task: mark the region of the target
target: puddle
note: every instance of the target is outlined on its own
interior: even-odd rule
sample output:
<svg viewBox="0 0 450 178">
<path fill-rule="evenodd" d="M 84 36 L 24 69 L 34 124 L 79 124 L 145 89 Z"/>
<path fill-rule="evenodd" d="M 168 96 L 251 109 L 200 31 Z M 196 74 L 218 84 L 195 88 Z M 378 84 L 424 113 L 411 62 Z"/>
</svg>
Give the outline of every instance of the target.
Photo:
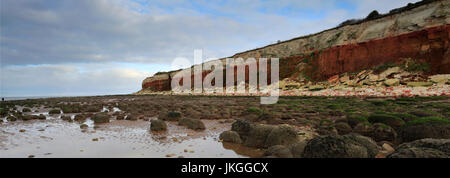
<svg viewBox="0 0 450 178">
<path fill-rule="evenodd" d="M 218 121 L 204 121 L 207 128 L 207 130 L 200 132 L 193 131 L 177 125 L 174 123 L 168 123 L 168 132 L 149 132 L 150 121 L 120 121 L 112 120 L 112 123 L 97 125 L 100 127 L 94 130 L 94 123 L 89 119 L 85 122 L 89 127 L 84 131 L 80 128 L 80 124 L 75 122 L 71 123 L 58 119 L 60 115 L 49 116 L 47 112 L 32 113 L 35 114 L 43 114 L 47 116 L 47 120 L 18 121 L 0 124 L 0 157 L 27 157 L 32 154 L 36 157 L 137 157 L 166 157 L 166 155 L 171 155 L 171 157 L 200 158 L 216 158 L 224 157 L 229 158 L 252 157 L 260 157 L 263 151 L 232 144 L 219 142 L 218 139 L 219 135 L 222 131 L 230 129 L 230 124 L 221 123 Z M 24 132 L 20 132 L 23 128 Z"/>
</svg>

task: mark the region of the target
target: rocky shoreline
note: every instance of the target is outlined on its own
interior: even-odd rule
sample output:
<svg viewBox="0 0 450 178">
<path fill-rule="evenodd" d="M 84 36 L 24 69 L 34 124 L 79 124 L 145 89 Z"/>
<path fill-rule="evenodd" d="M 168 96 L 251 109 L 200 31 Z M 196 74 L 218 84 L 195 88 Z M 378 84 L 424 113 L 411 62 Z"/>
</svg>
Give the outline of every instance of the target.
<svg viewBox="0 0 450 178">
<path fill-rule="evenodd" d="M 112 96 L 55 98 L 8 101 L 1 103 L 1 120 L 0 152 L 8 157 L 33 155 L 39 157 L 58 156 L 81 157 L 88 156 L 93 152 L 103 151 L 106 158 L 121 155 L 160 157 L 266 157 L 320 158 L 335 157 L 357 158 L 417 158 L 434 157 L 449 158 L 450 120 L 450 96 L 410 97 L 332 97 L 310 96 L 282 96 L 276 105 L 260 105 L 259 97 L 247 96 L 179 96 L 151 95 L 123 95 Z M 70 150 L 67 146 L 67 137 L 74 148 L 84 147 L 68 153 L 61 150 Z M 106 151 L 114 147 L 121 148 L 116 152 Z M 118 143 L 127 143 L 124 148 Z M 48 143 L 54 146 L 47 148 Z"/>
</svg>

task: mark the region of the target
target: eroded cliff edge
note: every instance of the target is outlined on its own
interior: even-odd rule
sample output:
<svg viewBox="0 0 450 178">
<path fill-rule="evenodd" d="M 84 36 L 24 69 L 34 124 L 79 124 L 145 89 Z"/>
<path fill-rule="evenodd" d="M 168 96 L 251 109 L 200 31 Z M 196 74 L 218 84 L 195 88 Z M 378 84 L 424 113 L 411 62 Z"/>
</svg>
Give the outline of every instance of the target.
<svg viewBox="0 0 450 178">
<path fill-rule="evenodd" d="M 422 72 L 426 75 L 450 73 L 450 52 L 449 47 L 450 25 L 450 0 L 425 0 L 414 4 L 410 4 L 405 7 L 393 10 L 388 14 L 381 15 L 372 13 L 365 19 L 359 20 L 350 20 L 345 22 L 338 27 L 307 36 L 300 37 L 236 54 L 230 58 L 237 58 L 241 57 L 245 59 L 252 57 L 257 59 L 262 57 L 266 58 L 275 57 L 280 58 L 280 80 L 287 80 L 302 83 L 320 82 L 332 78 L 339 78 L 350 73 L 359 73 L 365 69 L 369 70 L 379 66 L 392 63 L 399 64 L 407 61 L 423 65 L 429 68 Z M 142 84 L 142 89 L 148 91 L 170 91 L 171 79 L 179 71 L 161 72 L 145 79 Z M 203 71 L 201 75 L 205 76 L 209 71 Z M 225 64 L 225 58 L 219 60 Z"/>
</svg>

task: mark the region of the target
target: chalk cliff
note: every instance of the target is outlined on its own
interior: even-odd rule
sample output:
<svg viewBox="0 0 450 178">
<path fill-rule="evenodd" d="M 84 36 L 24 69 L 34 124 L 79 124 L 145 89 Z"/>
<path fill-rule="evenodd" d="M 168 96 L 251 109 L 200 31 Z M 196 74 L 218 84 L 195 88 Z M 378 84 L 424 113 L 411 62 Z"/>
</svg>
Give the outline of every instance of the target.
<svg viewBox="0 0 450 178">
<path fill-rule="evenodd" d="M 450 52 L 449 48 L 450 24 L 450 0 L 425 0 L 396 9 L 387 14 L 372 13 L 365 19 L 347 21 L 335 28 L 327 30 L 311 35 L 300 37 L 236 54 L 230 57 L 235 58 L 241 57 L 245 59 L 252 57 L 257 59 L 262 57 L 267 58 L 276 57 L 280 59 L 280 80 L 288 79 L 302 82 L 306 81 L 319 82 L 340 74 L 358 72 L 364 69 L 370 69 L 388 63 L 399 63 L 407 59 L 427 65 L 430 69 L 425 72 L 429 74 L 450 74 Z M 170 90 L 171 79 L 179 71 L 161 72 L 145 79 L 142 84 L 143 90 L 160 91 Z M 211 71 L 202 71 L 203 77 Z M 225 64 L 225 58 L 219 60 Z"/>
</svg>

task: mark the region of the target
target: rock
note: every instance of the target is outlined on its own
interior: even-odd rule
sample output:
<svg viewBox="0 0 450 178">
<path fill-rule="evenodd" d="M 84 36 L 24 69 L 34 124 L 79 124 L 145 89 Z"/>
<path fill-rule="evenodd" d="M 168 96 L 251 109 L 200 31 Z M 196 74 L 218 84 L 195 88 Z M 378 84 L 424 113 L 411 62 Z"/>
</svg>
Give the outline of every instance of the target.
<svg viewBox="0 0 450 178">
<path fill-rule="evenodd" d="M 151 124 L 150 129 L 152 131 L 166 131 L 167 129 L 167 125 L 164 121 L 159 119 L 154 119 L 156 120 L 151 120 Z"/>
<path fill-rule="evenodd" d="M 84 122 L 86 119 L 86 117 L 80 114 L 78 114 L 74 116 L 74 121 L 79 122 Z"/>
<path fill-rule="evenodd" d="M 382 80 L 387 78 L 389 76 L 393 74 L 400 73 L 401 70 L 400 67 L 393 67 L 391 68 L 390 68 L 379 74 L 379 78 Z"/>
<path fill-rule="evenodd" d="M 178 125 L 185 126 L 190 129 L 195 130 L 205 130 L 206 128 L 204 124 L 201 120 L 197 119 L 183 118 L 179 120 Z"/>
<path fill-rule="evenodd" d="M 385 142 L 382 146 L 383 150 L 387 151 L 389 153 L 393 153 L 395 150 L 392 146 L 386 143 Z"/>
<path fill-rule="evenodd" d="M 375 123 L 377 124 L 373 124 L 373 130 L 371 136 L 374 140 L 378 142 L 383 141 L 395 142 L 396 141 L 397 133 L 393 128 L 389 126 L 382 123 Z"/>
<path fill-rule="evenodd" d="M 252 126 L 249 132 L 248 131 L 248 136 L 244 141 L 244 145 L 249 147 L 264 148 L 264 147 L 266 144 L 266 140 L 268 136 L 272 131 L 275 127 L 276 126 L 268 125 L 258 124 L 253 126 Z"/>
<path fill-rule="evenodd" d="M 27 121 L 32 120 L 39 119 L 39 116 L 33 115 L 24 115 L 22 118 L 23 121 Z"/>
<path fill-rule="evenodd" d="M 72 122 L 72 120 L 70 116 L 61 116 L 61 119 L 64 121 Z"/>
<path fill-rule="evenodd" d="M 345 83 L 349 81 L 350 79 L 351 78 L 347 75 L 346 75 L 342 77 L 338 80 L 342 83 Z"/>
<path fill-rule="evenodd" d="M 359 115 L 351 114 L 353 115 L 348 115 L 346 118 L 348 124 L 353 128 L 360 123 L 363 123 L 368 122 L 368 119 L 365 117 Z"/>
<path fill-rule="evenodd" d="M 355 135 L 346 135 L 342 136 L 336 135 L 331 135 L 327 136 L 319 136 L 309 141 L 306 146 L 303 155 L 304 158 L 374 158 L 378 151 L 378 147 L 374 141 L 369 138 L 363 136 Z"/>
<path fill-rule="evenodd" d="M 433 83 L 431 82 L 407 82 L 407 86 L 412 87 L 428 87 L 433 85 Z"/>
<path fill-rule="evenodd" d="M 328 80 L 329 83 L 335 83 L 339 82 L 339 75 L 335 75 L 330 78 Z"/>
<path fill-rule="evenodd" d="M 87 129 L 88 127 L 88 125 L 86 124 L 81 124 L 80 127 L 82 129 Z"/>
<path fill-rule="evenodd" d="M 50 114 L 61 114 L 61 111 L 57 109 L 52 109 L 54 110 L 50 110 L 49 113 Z"/>
<path fill-rule="evenodd" d="M 22 111 L 23 112 L 31 112 L 31 109 L 27 108 L 23 108 Z"/>
<path fill-rule="evenodd" d="M 127 116 L 125 119 L 126 120 L 133 121 L 137 121 L 138 119 L 138 117 L 136 115 L 132 114 L 128 115 Z"/>
<path fill-rule="evenodd" d="M 225 131 L 220 134 L 219 139 L 224 140 L 222 141 L 226 142 L 241 144 L 242 142 L 242 141 L 239 134 L 237 132 L 233 131 Z"/>
<path fill-rule="evenodd" d="M 422 140 L 417 140 L 413 142 L 401 144 L 401 145 L 397 147 L 396 151 L 386 157 L 391 158 L 450 158 L 450 139 L 420 139 Z"/>
<path fill-rule="evenodd" d="M 121 114 L 120 114 L 116 116 L 116 120 L 124 120 L 125 119 L 125 115 Z"/>
<path fill-rule="evenodd" d="M 97 124 L 98 123 L 106 123 L 110 122 L 110 116 L 108 114 L 101 112 L 103 113 L 100 113 L 93 115 L 91 119 Z"/>
<path fill-rule="evenodd" d="M 350 125 L 346 123 L 340 122 L 338 123 L 336 123 L 334 127 L 335 127 L 338 133 L 338 134 L 343 135 L 345 135 L 352 132 L 352 129 Z"/>
<path fill-rule="evenodd" d="M 435 117 L 426 117 L 424 118 L 420 118 L 413 121 L 407 123 L 404 127 L 400 129 L 399 136 L 399 141 L 400 143 L 404 142 L 408 142 L 412 141 L 426 138 L 443 139 L 450 139 L 450 121 L 448 120 Z"/>
<path fill-rule="evenodd" d="M 166 121 L 179 121 L 180 118 L 181 120 L 182 116 L 180 112 L 168 112 L 166 113 L 162 113 L 157 117 L 160 119 Z"/>
<path fill-rule="evenodd" d="M 293 158 L 293 156 L 290 150 L 290 149 L 285 146 L 281 145 L 270 146 L 264 153 L 264 156 L 271 156 L 279 158 Z"/>
<path fill-rule="evenodd" d="M 17 120 L 17 118 L 13 116 L 9 116 L 5 119 L 9 122 L 13 122 Z"/>
<path fill-rule="evenodd" d="M 41 113 L 38 117 L 39 120 L 46 120 L 46 116 L 42 114 Z"/>
<path fill-rule="evenodd" d="M 20 129 L 19 132 L 23 132 L 22 133 L 26 131 L 25 129 Z"/>
<path fill-rule="evenodd" d="M 292 154 L 294 158 L 301 158 L 307 143 L 306 141 L 302 141 L 295 143 L 289 146 Z"/>
<path fill-rule="evenodd" d="M 450 80 L 450 74 L 443 74 L 439 75 L 434 75 L 429 77 L 432 82 L 440 84 L 444 84 Z"/>
<path fill-rule="evenodd" d="M 379 76 L 378 75 L 370 74 L 368 77 L 368 81 L 371 82 L 375 82 L 379 81 Z"/>
<path fill-rule="evenodd" d="M 313 86 L 309 86 L 309 91 L 319 91 L 325 89 L 325 87 L 321 85 L 311 85 Z"/>
<path fill-rule="evenodd" d="M 353 130 L 353 132 L 360 134 L 364 136 L 370 137 L 372 135 L 373 129 L 372 125 L 370 123 L 366 122 L 362 123 L 360 123 L 355 126 Z"/>
<path fill-rule="evenodd" d="M 298 141 L 297 137 L 297 133 L 295 129 L 292 127 L 288 125 L 281 125 L 274 128 L 267 137 L 265 144 L 265 147 L 270 147 L 276 145 L 284 145 L 286 146 L 297 142 Z"/>
<path fill-rule="evenodd" d="M 245 139 L 248 135 L 250 131 L 251 127 L 251 123 L 249 121 L 243 120 L 236 120 L 232 125 L 231 131 L 236 131 L 241 137 Z"/>
<path fill-rule="evenodd" d="M 398 79 L 389 79 L 384 81 L 384 85 L 389 86 L 398 86 L 400 84 L 400 80 Z"/>
<path fill-rule="evenodd" d="M 317 134 L 324 135 L 338 135 L 338 133 L 337 129 L 333 126 L 320 126 L 317 132 L 319 133 Z"/>
<path fill-rule="evenodd" d="M 394 128 L 399 128 L 405 124 L 405 122 L 400 118 L 396 116 L 387 114 L 373 114 L 369 116 L 368 121 L 371 123 L 382 123 L 390 126 Z"/>
</svg>

